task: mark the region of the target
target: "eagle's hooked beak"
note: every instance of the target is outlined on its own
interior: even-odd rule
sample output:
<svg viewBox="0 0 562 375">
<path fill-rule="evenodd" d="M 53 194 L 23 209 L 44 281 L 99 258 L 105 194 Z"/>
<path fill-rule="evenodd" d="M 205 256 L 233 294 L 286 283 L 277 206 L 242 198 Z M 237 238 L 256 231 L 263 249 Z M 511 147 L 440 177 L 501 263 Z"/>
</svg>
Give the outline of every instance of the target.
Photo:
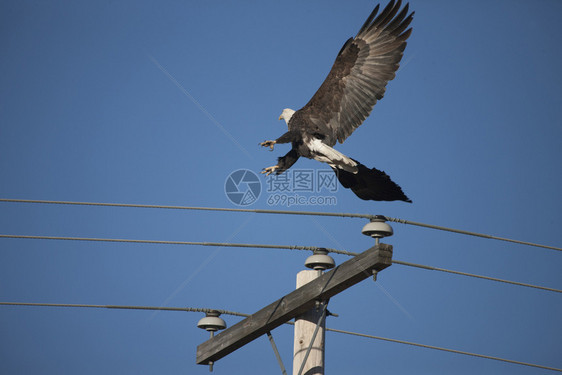
<svg viewBox="0 0 562 375">
<path fill-rule="evenodd" d="M 283 119 L 283 115 L 280 115 L 279 118 L 279 120 L 282 120 Z"/>
</svg>

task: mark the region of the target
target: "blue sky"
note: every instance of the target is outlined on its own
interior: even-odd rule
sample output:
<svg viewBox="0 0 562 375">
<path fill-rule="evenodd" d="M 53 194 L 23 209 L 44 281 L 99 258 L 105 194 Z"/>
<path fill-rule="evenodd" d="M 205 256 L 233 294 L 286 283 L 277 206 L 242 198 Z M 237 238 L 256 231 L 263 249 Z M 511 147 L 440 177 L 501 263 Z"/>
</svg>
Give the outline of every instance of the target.
<svg viewBox="0 0 562 375">
<path fill-rule="evenodd" d="M 355 34 L 376 3 L 369 1 L 246 2 L 66 1 L 2 1 L 0 11 L 0 198 L 227 207 L 236 207 L 225 194 L 225 182 L 231 173 L 242 168 L 257 173 L 289 150 L 284 144 L 269 153 L 257 143 L 278 137 L 287 129 L 277 119 L 283 108 L 301 108 L 321 84 L 343 42 Z M 300 205 L 272 205 L 264 176 L 261 195 L 249 208 L 378 214 L 561 247 L 562 131 L 562 34 L 558 26 L 562 2 L 546 1 L 411 1 L 414 28 L 397 76 L 364 124 L 338 150 L 366 164 L 386 171 L 415 203 L 361 201 L 348 190 L 284 193 L 306 197 Z M 0 301 L 125 305 L 209 307 L 251 314 L 291 291 L 309 253 L 296 251 L 10 239 L 0 239 Z M 562 368 L 562 301 L 559 294 L 394 265 L 380 273 L 377 283 L 367 280 L 331 299 L 329 309 L 340 317 L 328 319 L 328 327 L 474 352 Z M 195 365 L 195 348 L 209 336 L 195 326 L 202 314 L 193 313 L 14 307 L 0 307 L 0 372 L 13 374 L 208 373 L 207 367 Z M 320 246 L 358 252 L 371 248 L 373 240 L 360 234 L 366 220 L 299 216 L 29 204 L 0 202 L 0 233 L 7 234 Z M 393 223 L 395 235 L 383 241 L 394 246 L 394 259 L 558 288 L 562 288 L 561 252 L 430 230 Z M 326 366 L 328 373 L 380 373 L 538 374 L 546 371 L 333 333 L 327 333 Z M 279 369 L 266 337 L 262 337 L 216 363 L 216 374 L 279 373 Z M 292 327 L 279 327 L 273 333 L 286 366 L 291 367 Z M 293 169 L 315 172 L 326 167 L 314 161 L 299 160 Z M 330 204 L 310 204 L 310 196 L 336 197 Z M 348 258 L 333 255 L 339 265 Z M 240 319 L 226 316 L 229 326 Z"/>
</svg>

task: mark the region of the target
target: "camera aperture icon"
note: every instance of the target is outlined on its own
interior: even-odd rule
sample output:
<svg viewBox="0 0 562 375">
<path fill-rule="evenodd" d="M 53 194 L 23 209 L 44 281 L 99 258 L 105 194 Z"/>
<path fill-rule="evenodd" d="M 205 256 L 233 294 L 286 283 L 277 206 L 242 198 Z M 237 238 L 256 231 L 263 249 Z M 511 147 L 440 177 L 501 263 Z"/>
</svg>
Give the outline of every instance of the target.
<svg viewBox="0 0 562 375">
<path fill-rule="evenodd" d="M 240 206 L 247 206 L 253 204 L 259 198 L 261 191 L 261 183 L 259 178 L 253 171 L 246 169 L 241 169 L 233 172 L 228 176 L 225 182 L 225 193 L 229 200 L 233 203 Z"/>
</svg>

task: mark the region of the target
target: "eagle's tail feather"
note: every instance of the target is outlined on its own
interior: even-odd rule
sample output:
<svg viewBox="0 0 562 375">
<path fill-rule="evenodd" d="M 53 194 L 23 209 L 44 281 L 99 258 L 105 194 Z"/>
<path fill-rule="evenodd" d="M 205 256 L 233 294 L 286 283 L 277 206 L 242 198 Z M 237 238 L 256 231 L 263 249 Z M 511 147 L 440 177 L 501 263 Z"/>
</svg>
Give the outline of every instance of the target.
<svg viewBox="0 0 562 375">
<path fill-rule="evenodd" d="M 357 173 L 352 173 L 340 168 L 332 167 L 342 185 L 346 188 L 350 189 L 360 198 L 364 200 L 387 201 L 392 201 L 399 200 L 411 203 L 412 202 L 404 193 L 399 185 L 392 181 L 386 173 L 375 168 L 370 169 L 358 162 L 354 160 L 357 164 L 358 169 Z"/>
</svg>

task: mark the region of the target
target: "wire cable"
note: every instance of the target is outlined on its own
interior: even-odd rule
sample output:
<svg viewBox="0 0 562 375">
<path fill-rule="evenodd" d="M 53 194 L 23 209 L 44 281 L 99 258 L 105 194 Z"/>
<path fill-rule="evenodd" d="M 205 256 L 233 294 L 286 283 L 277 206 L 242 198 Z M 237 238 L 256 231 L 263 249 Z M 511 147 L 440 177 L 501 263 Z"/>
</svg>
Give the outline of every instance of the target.
<svg viewBox="0 0 562 375">
<path fill-rule="evenodd" d="M 56 307 L 79 308 L 94 308 L 115 309 L 138 310 L 149 310 L 170 311 L 193 312 L 201 312 L 205 313 L 218 311 L 220 314 L 244 317 L 248 317 L 251 315 L 226 310 L 203 308 L 175 307 L 138 306 L 122 305 L 105 305 L 83 304 L 67 304 L 45 303 L 33 303 L 11 302 L 0 302 L 0 305 L 9 306 L 7 305 L 16 306 L 47 307 Z"/>
<path fill-rule="evenodd" d="M 343 213 L 304 211 L 273 210 L 259 209 L 225 208 L 160 205 L 129 204 L 113 203 L 80 202 L 72 201 L 36 200 L 12 199 L 0 199 L 0 202 L 19 203 L 54 204 L 65 205 L 101 206 L 108 207 L 123 207 L 168 209 L 191 210 L 216 211 L 257 213 L 270 214 L 281 214 L 298 215 L 321 216 L 355 218 L 374 219 L 378 215 L 365 214 Z M 517 240 L 457 229 L 423 223 L 385 216 L 385 220 L 397 223 L 422 227 L 432 229 L 479 237 L 489 239 L 514 243 L 559 251 L 562 251 L 561 247 L 552 246 Z"/>
<path fill-rule="evenodd" d="M 243 317 L 248 317 L 251 315 L 242 313 L 218 309 L 179 307 L 165 307 L 143 306 L 107 305 L 75 304 L 34 303 L 10 302 L 0 302 L 0 306 L 5 305 L 35 307 L 59 307 L 82 308 L 95 308 L 118 309 L 147 310 L 179 311 L 188 312 L 206 312 L 217 311 L 222 314 Z M 388 338 L 366 334 L 347 331 L 331 328 L 326 328 L 327 331 L 373 339 L 402 344 L 418 347 L 464 355 L 493 360 L 519 365 L 550 370 L 562 372 L 562 369 L 502 358 L 441 347 Z M 292 321 L 285 324 L 294 324 Z"/>
<path fill-rule="evenodd" d="M 519 286 L 560 293 L 562 293 L 561 289 L 552 288 L 525 283 L 481 275 L 459 271 L 451 270 L 443 268 L 430 266 L 408 262 L 397 260 L 392 260 L 392 263 L 404 266 L 448 273 L 463 276 L 482 279 L 492 281 L 504 283 Z M 350 252 L 338 250 L 334 251 L 332 248 L 332 252 L 350 256 L 356 256 L 360 254 L 358 253 Z"/>
<path fill-rule="evenodd" d="M 278 249 L 290 250 L 313 251 L 319 249 L 319 247 L 309 246 L 274 245 L 264 244 L 226 243 L 210 242 L 176 241 L 146 240 L 124 239 L 96 238 L 74 237 L 46 236 L 22 235 L 12 235 L 0 234 L 0 238 L 23 239 L 54 240 L 97 242 L 122 243 L 152 244 L 167 245 L 190 245 L 203 246 L 226 247 L 251 248 Z M 558 289 L 540 286 L 475 274 L 424 265 L 396 260 L 391 260 L 394 264 L 448 273 L 510 284 L 520 286 L 555 292 L 562 293 L 562 290 Z M 322 248 L 332 253 L 349 256 L 357 256 L 359 253 L 329 248 Z"/>
<path fill-rule="evenodd" d="M 459 271 L 451 270 L 443 268 L 430 266 L 408 262 L 397 260 L 392 260 L 392 263 L 409 267 L 419 268 L 429 270 L 443 272 L 463 276 L 482 279 L 492 281 L 510 284 L 513 285 L 531 288 L 559 293 L 562 293 L 561 289 L 552 288 L 525 283 L 481 275 Z M 331 250 L 332 252 L 350 256 L 356 256 L 360 253 L 356 253 L 338 250 L 335 251 Z"/>
<path fill-rule="evenodd" d="M 464 272 L 451 270 L 442 268 L 429 266 L 413 263 L 396 260 L 392 260 L 392 264 L 397 264 L 405 266 L 437 271 L 458 275 L 476 278 L 492 281 L 510 284 L 525 287 L 532 288 L 559 293 L 562 293 L 562 290 L 553 288 L 540 286 L 497 278 Z"/>
<path fill-rule="evenodd" d="M 278 350 L 273 337 L 270 331 L 269 331 L 265 334 L 267 334 L 269 340 L 277 360 L 283 375 L 287 375 L 287 373 L 281 357 Z"/>
<path fill-rule="evenodd" d="M 12 235 L 0 234 L 0 238 L 25 239 L 54 240 L 76 241 L 97 242 L 125 243 L 148 244 L 173 245 L 190 245 L 203 246 L 226 247 L 256 248 L 275 249 L 300 250 L 308 250 L 313 251 L 319 249 L 318 247 L 310 246 L 295 246 L 279 245 L 257 244 L 233 243 L 207 242 L 181 241 L 149 240 L 123 239 L 101 238 L 72 237 L 52 236 L 19 235 Z M 347 253 L 336 249 L 325 249 L 329 251 L 340 253 L 340 254 Z"/>
<path fill-rule="evenodd" d="M 489 239 L 508 242 L 530 246 L 544 248 L 553 250 L 562 251 L 562 248 L 553 246 L 545 245 L 523 241 L 500 237 L 474 232 L 462 230 L 440 226 L 428 224 L 417 222 L 396 218 L 385 216 L 387 221 L 423 227 L 433 229 L 467 235 L 479 237 Z"/>
<path fill-rule="evenodd" d="M 386 338 L 383 337 L 353 332 L 330 328 L 326 328 L 327 331 L 351 335 L 373 339 L 397 343 L 418 347 L 442 351 L 470 356 L 515 364 L 525 366 L 562 372 L 562 369 L 540 365 L 508 359 L 469 352 L 452 349 L 417 343 L 401 340 Z"/>
</svg>

